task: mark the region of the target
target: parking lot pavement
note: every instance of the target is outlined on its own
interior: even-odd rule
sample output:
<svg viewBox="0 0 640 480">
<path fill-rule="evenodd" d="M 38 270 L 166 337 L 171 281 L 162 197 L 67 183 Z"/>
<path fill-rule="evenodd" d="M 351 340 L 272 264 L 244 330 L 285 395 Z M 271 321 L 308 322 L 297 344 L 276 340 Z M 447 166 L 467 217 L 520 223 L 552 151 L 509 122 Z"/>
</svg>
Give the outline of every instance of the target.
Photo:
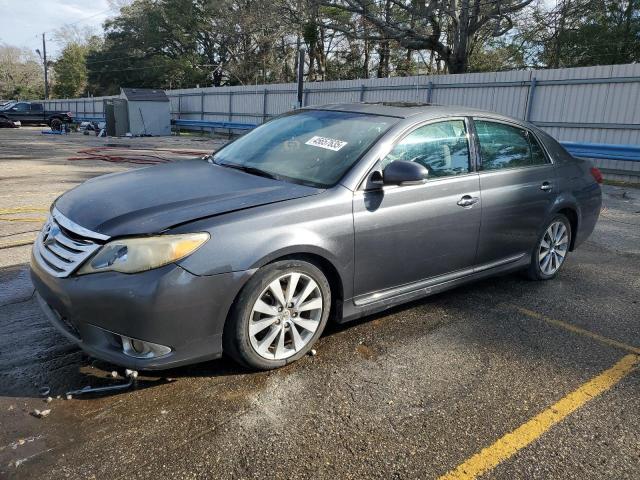
<svg viewBox="0 0 640 480">
<path fill-rule="evenodd" d="M 330 326 L 317 345 L 318 354 L 273 372 L 248 372 L 223 359 L 141 378 L 139 389 L 115 395 L 89 398 L 55 399 L 69 388 L 109 384 L 110 365 L 88 359 L 50 328 L 34 301 L 26 269 L 29 245 L 0 249 L 0 420 L 0 478 L 357 478 L 464 478 L 529 479 L 533 478 L 640 479 L 640 390 L 639 355 L 640 190 L 605 186 L 605 210 L 592 238 L 571 255 L 557 280 L 533 283 L 513 274 L 471 284 L 348 325 Z M 129 166 L 93 162 L 71 163 L 64 159 L 78 147 L 74 145 L 51 161 L 41 152 L 53 150 L 49 144 L 19 160 L 11 157 L 0 129 L 0 209 L 46 208 L 55 196 L 84 178 Z M 36 223 L 4 222 L 0 213 L 0 247 L 11 232 L 40 226 Z M 54 399 L 48 405 L 38 395 L 41 386 L 48 386 Z M 39 419 L 30 414 L 35 410 L 51 409 L 49 416 Z M 216 148 L 212 140 L 195 145 Z"/>
</svg>

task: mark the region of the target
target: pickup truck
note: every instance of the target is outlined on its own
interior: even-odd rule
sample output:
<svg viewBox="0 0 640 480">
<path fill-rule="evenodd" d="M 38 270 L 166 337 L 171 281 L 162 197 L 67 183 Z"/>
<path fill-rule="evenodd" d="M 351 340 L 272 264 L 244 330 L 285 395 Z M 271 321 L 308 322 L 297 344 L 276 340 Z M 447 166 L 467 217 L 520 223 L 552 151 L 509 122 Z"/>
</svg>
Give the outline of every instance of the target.
<svg viewBox="0 0 640 480">
<path fill-rule="evenodd" d="M 17 121 L 22 125 L 36 125 L 45 124 L 50 126 L 52 130 L 60 130 L 64 123 L 70 123 L 74 120 L 72 112 L 52 111 L 45 111 L 43 103 L 23 102 L 16 102 L 3 105 L 0 109 L 0 125 L 14 127 Z"/>
</svg>

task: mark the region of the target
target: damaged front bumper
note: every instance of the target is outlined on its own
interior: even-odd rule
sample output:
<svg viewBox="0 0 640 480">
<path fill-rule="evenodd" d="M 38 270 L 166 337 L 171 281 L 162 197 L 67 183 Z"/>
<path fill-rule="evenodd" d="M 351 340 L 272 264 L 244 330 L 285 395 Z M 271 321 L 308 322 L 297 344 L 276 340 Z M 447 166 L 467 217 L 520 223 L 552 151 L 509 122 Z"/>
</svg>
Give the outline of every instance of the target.
<svg viewBox="0 0 640 480">
<path fill-rule="evenodd" d="M 55 277 L 46 272 L 32 255 L 31 264 L 31 277 L 37 293 L 38 302 L 52 324 L 70 340 L 76 343 L 91 356 L 135 370 L 150 370 L 165 369 L 220 357 L 222 350 L 222 334 L 227 314 L 237 293 L 250 276 L 250 272 L 236 272 L 207 276 L 197 276 L 174 264 L 135 274 L 108 272 L 62 278 Z M 157 354 L 150 355 L 142 351 L 132 351 L 132 341 L 142 342 L 159 347 Z"/>
</svg>

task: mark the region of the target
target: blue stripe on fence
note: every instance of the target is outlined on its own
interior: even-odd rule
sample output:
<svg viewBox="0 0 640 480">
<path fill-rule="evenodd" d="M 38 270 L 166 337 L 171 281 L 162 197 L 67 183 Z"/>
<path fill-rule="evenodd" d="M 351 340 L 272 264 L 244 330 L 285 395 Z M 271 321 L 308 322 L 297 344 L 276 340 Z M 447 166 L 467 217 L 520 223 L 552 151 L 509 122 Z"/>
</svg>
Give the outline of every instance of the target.
<svg viewBox="0 0 640 480">
<path fill-rule="evenodd" d="M 178 119 L 174 119 L 170 122 L 174 125 L 181 127 L 191 127 L 214 128 L 221 128 L 235 130 L 249 130 L 258 126 L 252 123 L 245 123 L 225 121 L 212 121 L 200 120 Z"/>
<path fill-rule="evenodd" d="M 106 118 L 95 116 L 91 117 L 85 116 L 74 116 L 72 119 L 74 123 L 89 122 L 104 122 Z"/>
<path fill-rule="evenodd" d="M 572 156 L 583 158 L 632 161 L 640 161 L 640 146 L 636 145 L 605 144 L 591 143 L 564 142 L 560 142 Z"/>
</svg>

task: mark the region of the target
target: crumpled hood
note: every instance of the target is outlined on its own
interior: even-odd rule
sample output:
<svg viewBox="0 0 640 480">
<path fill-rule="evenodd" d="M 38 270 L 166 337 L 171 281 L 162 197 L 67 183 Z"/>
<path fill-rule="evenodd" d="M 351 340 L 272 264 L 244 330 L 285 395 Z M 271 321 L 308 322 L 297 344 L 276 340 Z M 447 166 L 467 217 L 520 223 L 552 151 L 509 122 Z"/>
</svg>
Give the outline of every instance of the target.
<svg viewBox="0 0 640 480">
<path fill-rule="evenodd" d="M 60 213 L 79 225 L 95 232 L 113 237 L 118 236 L 157 233 L 176 225 L 202 218 L 267 204 L 322 193 L 321 189 L 270 179 L 215 165 L 201 159 L 196 159 L 101 176 L 87 181 L 61 196 L 54 204 Z"/>
</svg>

